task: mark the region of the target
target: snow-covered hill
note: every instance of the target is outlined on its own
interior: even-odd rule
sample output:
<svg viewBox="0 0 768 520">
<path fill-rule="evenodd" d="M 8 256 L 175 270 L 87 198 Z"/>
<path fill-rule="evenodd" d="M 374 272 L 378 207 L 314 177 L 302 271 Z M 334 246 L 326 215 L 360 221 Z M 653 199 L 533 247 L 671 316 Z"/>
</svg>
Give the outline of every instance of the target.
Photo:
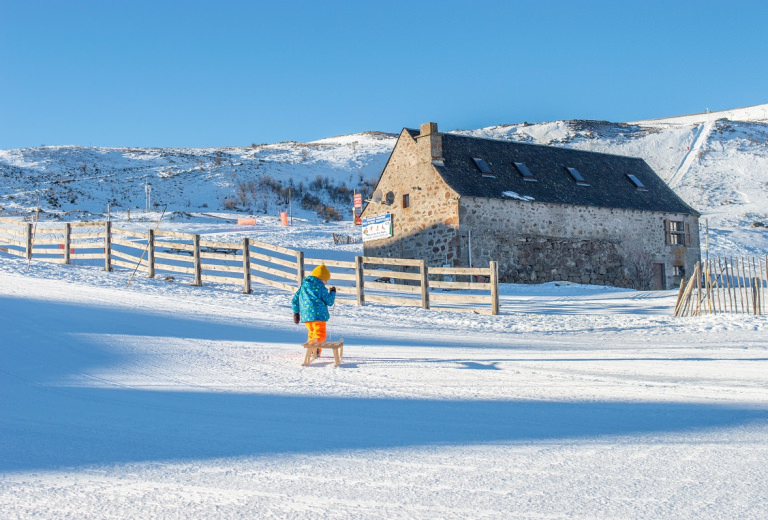
<svg viewBox="0 0 768 520">
<path fill-rule="evenodd" d="M 273 215 L 287 207 L 289 187 L 293 213 L 307 217 L 316 213 L 318 203 L 336 207 L 340 216 L 350 218 L 351 190 L 367 190 L 383 169 L 397 137 L 392 134 L 369 132 L 304 143 L 290 142 L 235 148 L 183 149 L 87 148 L 75 146 L 45 147 L 0 151 L 0 214 L 28 213 L 39 204 L 47 214 L 67 218 L 86 218 L 106 212 L 108 203 L 114 211 L 144 210 L 147 204 L 177 212 L 228 210 Z M 575 120 L 531 124 L 525 123 L 454 132 L 493 139 L 503 139 L 641 157 L 688 203 L 703 213 L 702 226 L 709 225 L 712 247 L 719 252 L 767 253 L 768 245 L 763 226 L 768 224 L 768 104 L 739 109 L 628 123 Z M 145 183 L 151 184 L 148 198 Z"/>
<path fill-rule="evenodd" d="M 59 214 L 73 219 L 81 211 L 83 217 L 106 212 L 109 204 L 114 211 L 145 210 L 148 202 L 153 209 L 167 206 L 169 211 L 234 210 L 250 213 L 274 213 L 288 203 L 276 194 L 278 187 L 293 188 L 292 196 L 300 202 L 302 194 L 311 192 L 310 183 L 321 181 L 326 188 L 349 186 L 351 190 L 376 180 L 393 146 L 395 136 L 375 131 L 305 143 L 290 142 L 234 148 L 181 149 L 177 148 L 106 148 L 71 146 L 42 147 L 0 151 L 0 177 L 3 181 L 0 190 L 0 214 L 28 213 L 39 205 L 49 215 Z M 332 193 L 324 189 L 324 202 L 334 204 Z M 147 196 L 147 182 L 151 187 Z"/>
</svg>

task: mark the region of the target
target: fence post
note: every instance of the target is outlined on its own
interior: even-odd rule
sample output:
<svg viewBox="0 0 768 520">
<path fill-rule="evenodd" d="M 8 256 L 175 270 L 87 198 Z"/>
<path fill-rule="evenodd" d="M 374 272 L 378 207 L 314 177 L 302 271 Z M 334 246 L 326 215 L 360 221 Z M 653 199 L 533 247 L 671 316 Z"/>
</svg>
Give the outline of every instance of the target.
<svg viewBox="0 0 768 520">
<path fill-rule="evenodd" d="M 750 314 L 749 295 L 750 289 L 748 284 L 749 280 L 745 268 L 744 260 L 742 257 L 741 262 L 741 274 L 743 282 L 744 304 L 746 305 L 745 310 L 746 314 Z M 739 260 L 737 257 L 737 263 Z"/>
<path fill-rule="evenodd" d="M 155 269 L 155 233 L 154 229 L 148 229 L 148 242 L 147 246 L 148 260 L 148 278 L 154 278 L 156 274 Z"/>
<path fill-rule="evenodd" d="M 759 260 L 757 266 L 755 263 L 755 259 L 753 256 L 751 259 L 751 267 L 753 275 L 753 287 L 757 284 L 757 291 L 755 291 L 756 309 L 755 315 L 761 315 L 761 307 L 760 303 L 761 299 L 760 289 L 761 281 L 759 269 Z"/>
<path fill-rule="evenodd" d="M 680 307 L 675 311 L 675 316 L 685 316 L 687 312 L 689 316 L 695 316 L 695 304 L 692 300 L 697 280 L 700 276 L 700 264 L 698 261 L 695 265 L 692 275 L 687 284 Z"/>
<path fill-rule="evenodd" d="M 112 243 L 111 238 L 112 228 L 111 221 L 107 221 L 105 227 L 105 242 L 104 246 L 105 260 L 105 266 L 104 270 L 108 272 L 112 270 L 111 264 L 112 252 L 111 253 Z"/>
<path fill-rule="evenodd" d="M 765 289 L 764 285 L 768 282 L 768 255 L 765 255 L 765 263 L 761 264 L 760 271 L 762 274 L 761 278 L 764 279 L 760 283 L 760 300 L 763 305 L 763 311 L 765 311 Z M 758 257 L 757 262 L 760 263 L 760 259 Z M 765 269 L 761 266 L 764 265 Z"/>
<path fill-rule="evenodd" d="M 727 293 L 727 303 L 724 297 L 724 302 L 727 308 L 730 312 L 734 311 L 733 301 L 731 289 L 732 283 L 730 279 L 730 274 L 728 266 L 728 260 L 726 256 L 723 263 L 723 267 L 721 269 L 725 274 L 725 286 Z M 720 262 L 720 258 L 718 256 L 718 262 Z"/>
<path fill-rule="evenodd" d="M 244 293 L 249 295 L 252 291 L 251 280 L 250 268 L 251 269 L 250 263 L 250 259 L 249 250 L 250 252 L 249 238 L 245 237 L 247 238 L 243 238 L 242 248 L 243 252 L 243 264 L 244 286 Z"/>
<path fill-rule="evenodd" d="M 64 250 L 64 263 L 67 265 L 71 264 L 71 256 L 70 252 L 71 244 L 71 223 L 67 222 L 65 225 Z"/>
<path fill-rule="evenodd" d="M 684 294 L 686 286 L 686 279 L 682 277 L 681 281 L 677 299 L 674 311 L 673 316 L 678 317 L 681 309 Z"/>
<path fill-rule="evenodd" d="M 357 297 L 357 303 L 360 307 L 365 305 L 364 288 L 364 279 L 363 258 L 360 256 L 355 256 L 355 274 Z"/>
<path fill-rule="evenodd" d="M 304 266 L 304 253 L 301 251 L 296 251 L 297 273 L 297 286 L 300 287 L 303 281 L 305 273 Z"/>
<path fill-rule="evenodd" d="M 753 314 L 757 316 L 757 315 L 761 315 L 760 297 L 757 285 L 758 278 L 754 277 L 752 279 L 752 294 Z"/>
<path fill-rule="evenodd" d="M 430 309 L 429 294 L 428 267 L 427 268 L 426 260 L 420 260 L 421 287 L 421 291 L 422 309 Z"/>
<path fill-rule="evenodd" d="M 494 315 L 498 315 L 500 310 L 499 305 L 498 280 L 498 261 L 492 261 L 489 263 L 490 271 L 491 295 L 491 313 Z"/>
<path fill-rule="evenodd" d="M 703 270 L 700 266 L 700 264 L 696 264 L 699 266 L 699 271 L 697 272 L 696 283 L 696 307 L 694 313 L 695 316 L 700 316 L 701 314 L 702 292 L 702 288 L 701 290 L 702 284 Z"/>
<path fill-rule="evenodd" d="M 193 286 L 202 286 L 202 270 L 200 250 L 200 234 L 195 234 L 193 239 L 194 251 L 194 279 Z"/>
<path fill-rule="evenodd" d="M 26 247 L 25 245 L 26 253 L 26 257 L 28 260 L 32 258 L 32 237 L 33 223 L 26 223 Z"/>
<path fill-rule="evenodd" d="M 722 313 L 726 312 L 723 302 L 724 298 L 724 293 L 723 276 L 721 268 L 719 264 L 716 259 L 712 260 L 716 275 L 715 274 L 715 279 L 717 291 L 717 299 L 716 299 L 718 311 Z"/>
<path fill-rule="evenodd" d="M 707 275 L 709 282 L 708 295 L 707 295 L 709 310 L 710 314 L 717 314 L 716 299 L 716 294 L 717 286 L 716 273 L 713 269 L 712 260 L 708 258 L 707 263 Z"/>
</svg>

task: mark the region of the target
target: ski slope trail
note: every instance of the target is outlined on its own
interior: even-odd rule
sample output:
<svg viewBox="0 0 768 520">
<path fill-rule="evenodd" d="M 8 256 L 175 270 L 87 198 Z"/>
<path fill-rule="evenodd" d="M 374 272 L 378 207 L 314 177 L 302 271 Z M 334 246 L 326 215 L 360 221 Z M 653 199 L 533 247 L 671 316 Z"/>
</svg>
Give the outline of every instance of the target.
<svg viewBox="0 0 768 520">
<path fill-rule="evenodd" d="M 693 141 L 683 159 L 675 172 L 670 179 L 668 183 L 671 188 L 675 189 L 679 187 L 683 179 L 690 169 L 693 164 L 698 160 L 700 152 L 706 144 L 714 126 L 714 122 L 707 121 L 697 126 Z"/>
</svg>

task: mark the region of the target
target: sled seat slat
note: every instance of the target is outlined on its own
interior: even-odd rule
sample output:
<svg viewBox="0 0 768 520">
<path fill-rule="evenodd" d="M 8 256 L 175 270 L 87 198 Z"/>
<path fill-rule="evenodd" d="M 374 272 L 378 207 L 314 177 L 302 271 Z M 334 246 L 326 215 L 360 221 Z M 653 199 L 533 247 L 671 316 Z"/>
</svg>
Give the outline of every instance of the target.
<svg viewBox="0 0 768 520">
<path fill-rule="evenodd" d="M 303 345 L 306 350 L 304 361 L 302 366 L 308 366 L 313 360 L 317 358 L 317 348 L 333 350 L 335 366 L 339 366 L 343 355 L 343 338 L 338 341 L 314 343 L 304 343 Z"/>
</svg>

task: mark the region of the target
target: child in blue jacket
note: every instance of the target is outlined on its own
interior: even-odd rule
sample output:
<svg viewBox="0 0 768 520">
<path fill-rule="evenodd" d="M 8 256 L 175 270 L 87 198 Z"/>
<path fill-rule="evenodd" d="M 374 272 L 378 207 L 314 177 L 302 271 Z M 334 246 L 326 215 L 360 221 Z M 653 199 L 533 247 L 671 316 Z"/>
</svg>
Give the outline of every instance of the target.
<svg viewBox="0 0 768 520">
<path fill-rule="evenodd" d="M 324 342 L 326 338 L 326 323 L 330 318 L 328 308 L 334 304 L 336 292 L 336 287 L 326 288 L 326 283 L 330 280 L 331 276 L 327 267 L 321 264 L 314 269 L 311 274 L 304 279 L 300 287 L 293 297 L 291 303 L 295 324 L 303 322 L 308 330 L 308 342 Z M 318 348 L 318 356 L 320 351 Z"/>
</svg>

